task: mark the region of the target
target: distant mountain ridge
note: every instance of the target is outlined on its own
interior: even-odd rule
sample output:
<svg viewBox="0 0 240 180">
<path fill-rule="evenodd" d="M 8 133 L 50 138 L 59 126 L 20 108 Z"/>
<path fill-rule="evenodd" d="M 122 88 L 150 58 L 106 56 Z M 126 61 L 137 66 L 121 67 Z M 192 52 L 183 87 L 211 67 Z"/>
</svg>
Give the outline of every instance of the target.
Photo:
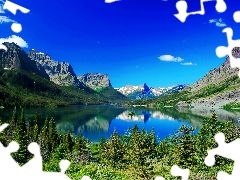
<svg viewBox="0 0 240 180">
<path fill-rule="evenodd" d="M 43 68 L 48 75 L 50 79 L 50 81 L 54 82 L 56 84 L 63 86 L 70 86 L 72 85 L 79 88 L 89 88 L 103 95 L 103 93 L 105 97 L 109 98 L 113 101 L 121 100 L 129 100 L 127 97 L 117 91 L 113 88 L 112 87 L 111 83 L 107 74 L 95 73 L 87 73 L 80 76 L 77 76 L 74 71 L 72 67 L 69 63 L 65 62 L 61 62 L 55 61 L 51 59 L 50 55 L 46 54 L 47 53 L 40 52 L 34 49 L 32 49 L 27 53 L 29 58 L 37 63 L 37 65 Z"/>
<path fill-rule="evenodd" d="M 179 91 L 185 88 L 187 86 L 183 85 L 177 85 L 169 87 L 160 87 L 156 88 L 150 87 L 145 83 L 142 85 L 137 86 L 127 85 L 126 86 L 119 88 L 114 88 L 132 100 L 149 99 L 155 98 L 160 96 L 166 93 L 171 93 L 175 91 Z"/>
<path fill-rule="evenodd" d="M 0 51 L 0 68 L 6 70 L 13 70 L 22 69 L 22 70 L 34 73 L 44 78 L 49 80 L 49 78 L 43 67 L 37 65 L 37 63 L 30 60 L 30 59 L 24 51 L 19 46 L 14 43 L 4 42 L 3 44 L 7 47 L 7 51 L 1 50 Z"/>
<path fill-rule="evenodd" d="M 84 84 L 93 89 L 96 90 L 100 88 L 112 87 L 110 86 L 112 86 L 109 78 L 107 74 L 95 73 L 87 73 L 85 74 L 81 75 L 83 76 L 78 76 L 77 79 Z"/>
<path fill-rule="evenodd" d="M 87 86 L 103 95 L 104 96 L 112 100 L 113 102 L 117 100 L 122 101 L 128 101 L 129 99 L 128 97 L 114 89 L 111 84 L 110 80 L 107 74 L 95 73 L 87 73 L 81 76 L 78 76 L 78 80 Z"/>
<path fill-rule="evenodd" d="M 52 60 L 48 54 L 32 49 L 27 53 L 16 44 L 7 42 L 3 44 L 7 47 L 7 51 L 3 50 L 0 50 L 0 106 L 8 107 L 15 106 L 27 106 L 32 107 L 41 106 L 66 106 L 72 104 L 103 104 L 118 103 L 124 101 L 128 101 L 129 99 L 111 87 L 110 86 L 103 89 L 101 91 L 97 91 L 79 81 L 71 65 L 66 62 L 60 62 Z"/>
<path fill-rule="evenodd" d="M 37 63 L 38 66 L 43 68 L 48 75 L 50 79 L 50 81 L 54 82 L 56 84 L 63 86 L 68 86 L 73 85 L 80 88 L 84 87 L 83 83 L 82 83 L 78 80 L 76 75 L 72 67 L 69 63 L 65 62 L 60 62 L 52 60 L 50 55 L 40 52 L 34 49 L 32 49 L 27 53 L 29 58 Z"/>
</svg>

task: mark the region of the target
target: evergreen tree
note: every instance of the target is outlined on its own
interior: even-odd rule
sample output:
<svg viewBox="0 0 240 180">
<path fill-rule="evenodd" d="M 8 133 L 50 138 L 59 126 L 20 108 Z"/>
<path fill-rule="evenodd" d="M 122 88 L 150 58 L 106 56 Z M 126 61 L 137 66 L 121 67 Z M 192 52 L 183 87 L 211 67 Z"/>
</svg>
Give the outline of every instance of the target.
<svg viewBox="0 0 240 180">
<path fill-rule="evenodd" d="M 151 164 L 150 158 L 151 156 L 151 143 L 152 143 L 149 139 L 148 134 L 144 130 L 140 132 L 136 124 L 130 131 L 130 139 L 128 149 L 125 154 L 125 157 L 128 163 L 128 168 L 130 169 L 133 174 L 133 176 L 137 175 L 141 177 L 143 179 L 150 179 L 152 166 L 150 166 Z"/>
<path fill-rule="evenodd" d="M 40 133 L 38 137 L 38 142 L 41 148 L 41 154 L 44 161 L 49 161 L 51 152 L 50 151 L 49 135 L 48 137 L 49 133 L 49 121 L 47 117 L 45 120 L 44 126 L 42 128 Z"/>
<path fill-rule="evenodd" d="M 65 139 L 64 144 L 68 153 L 72 152 L 73 144 L 74 146 L 72 138 L 70 134 L 71 133 L 67 133 L 65 136 Z"/>
<path fill-rule="evenodd" d="M 5 131 L 6 131 L 5 134 L 6 139 L 6 143 L 8 144 L 12 141 L 14 137 L 12 136 L 14 136 L 14 132 L 16 131 L 18 119 L 17 116 L 16 108 L 15 110 L 14 108 L 13 113 L 11 120 L 9 121 L 9 125 Z"/>
<path fill-rule="evenodd" d="M 75 140 L 73 148 L 72 156 L 73 160 L 77 163 L 81 162 L 81 163 L 85 162 L 89 162 L 90 160 L 90 153 L 89 148 L 88 148 L 86 139 L 84 139 L 84 137 L 80 134 Z"/>
<path fill-rule="evenodd" d="M 48 129 L 49 130 L 48 133 L 48 139 L 50 147 L 50 150 L 51 152 L 55 150 L 54 149 L 58 147 L 60 143 L 59 138 L 57 131 L 56 125 L 53 117 L 52 117 L 49 122 Z"/>
<path fill-rule="evenodd" d="M 33 129 L 32 128 L 31 121 L 29 121 L 26 123 L 27 129 L 27 137 L 30 144 L 32 141 Z"/>
<path fill-rule="evenodd" d="M 114 169 L 118 167 L 122 168 L 124 165 L 124 155 L 126 151 L 126 147 L 124 143 L 122 143 L 120 135 L 117 132 L 115 128 L 109 140 L 106 142 L 104 147 L 101 152 L 100 157 L 101 158 L 100 161 L 101 162 L 104 164 L 109 165 L 114 168 Z"/>
<path fill-rule="evenodd" d="M 15 129 L 17 125 L 17 120 L 18 122 L 17 117 L 17 113 L 15 109 L 14 108 L 12 118 L 10 122 L 10 125 Z"/>
<path fill-rule="evenodd" d="M 20 120 L 18 121 L 16 131 L 14 133 L 14 140 L 18 142 L 20 147 L 18 151 L 14 153 L 13 154 L 14 159 L 21 165 L 26 163 L 31 157 L 32 159 L 32 154 L 28 151 L 27 146 L 28 148 L 28 143 L 27 132 L 26 121 L 24 111 L 24 109 L 22 109 Z"/>
<path fill-rule="evenodd" d="M 33 129 L 32 140 L 33 142 L 37 142 L 39 133 L 39 116 L 37 112 L 36 111 L 33 123 Z"/>
</svg>

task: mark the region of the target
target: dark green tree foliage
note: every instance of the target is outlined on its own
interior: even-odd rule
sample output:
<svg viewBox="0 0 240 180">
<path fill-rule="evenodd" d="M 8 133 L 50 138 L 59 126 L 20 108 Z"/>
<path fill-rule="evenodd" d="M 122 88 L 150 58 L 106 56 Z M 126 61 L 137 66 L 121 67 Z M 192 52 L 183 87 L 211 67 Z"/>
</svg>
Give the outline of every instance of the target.
<svg viewBox="0 0 240 180">
<path fill-rule="evenodd" d="M 105 145 L 101 151 L 101 156 L 100 162 L 104 163 L 102 164 L 107 164 L 113 167 L 114 168 L 116 168 L 122 165 L 123 165 L 123 159 L 126 148 L 124 143 L 121 141 L 121 137 L 120 136 L 117 132 L 115 128 L 114 131 L 111 136 L 109 140 L 105 143 Z"/>
<path fill-rule="evenodd" d="M 55 122 L 53 118 L 50 119 L 46 118 L 45 121 L 43 128 L 42 127 L 39 137 L 38 135 L 38 140 L 41 145 L 39 145 L 43 148 L 41 150 L 44 160 L 48 161 L 50 159 L 50 155 L 60 144 L 59 135 L 58 135 Z M 38 131 L 37 121 L 38 117 L 36 114 L 35 119 L 35 126 L 34 131 Z M 35 136 L 34 134 L 35 138 L 37 136 L 36 132 L 34 132 Z"/>
<path fill-rule="evenodd" d="M 32 140 L 33 142 L 37 142 L 38 138 L 39 130 L 39 116 L 37 112 L 36 111 L 33 123 L 33 129 Z"/>
<path fill-rule="evenodd" d="M 17 125 L 17 120 L 18 122 L 17 117 L 17 113 L 15 109 L 14 108 L 12 118 L 10 122 L 10 125 L 15 128 Z"/>
<path fill-rule="evenodd" d="M 84 137 L 80 134 L 75 140 L 72 153 L 72 158 L 75 163 L 84 163 L 89 162 L 91 157 L 90 155 L 90 151 L 88 147 L 88 143 Z"/>
<path fill-rule="evenodd" d="M 67 149 L 64 143 L 61 143 L 54 151 L 51 155 L 51 161 L 57 161 L 55 160 L 60 161 L 62 159 L 69 159 L 70 161 L 70 156 L 69 156 L 70 154 L 67 150 Z"/>
<path fill-rule="evenodd" d="M 27 121 L 26 123 L 27 129 L 27 137 L 29 141 L 30 144 L 32 142 L 33 130 L 31 123 L 31 121 Z"/>
<path fill-rule="evenodd" d="M 7 141 L 6 136 L 6 132 L 4 129 L 1 133 L 0 131 L 0 143 L 4 144 L 2 145 L 6 147 Z M 0 127 L 3 123 L 2 122 L 2 118 L 0 118 Z"/>
<path fill-rule="evenodd" d="M 56 125 L 54 120 L 52 117 L 49 122 L 48 129 L 49 130 L 48 133 L 48 138 L 49 144 L 50 148 L 49 146 L 51 152 L 56 148 L 58 147 L 60 143 L 59 138 L 57 131 Z"/>
<path fill-rule="evenodd" d="M 192 134 L 193 133 L 195 129 L 191 127 L 188 127 L 184 125 L 182 125 L 178 131 L 175 134 L 174 141 L 175 139 L 176 148 L 174 148 L 174 157 L 173 155 L 174 160 L 173 161 L 181 167 L 183 168 L 187 168 L 192 165 L 195 165 L 196 161 L 193 158 L 195 150 L 194 147 L 194 138 Z"/>
<path fill-rule="evenodd" d="M 6 139 L 6 143 L 9 144 L 13 139 L 15 129 L 16 130 L 18 119 L 16 109 L 14 109 L 13 112 L 12 118 L 9 122 L 9 126 L 4 130 L 5 132 L 4 131 Z"/>
<path fill-rule="evenodd" d="M 70 133 L 66 134 L 65 137 L 64 144 L 68 153 L 72 152 L 73 146 L 73 141 L 71 136 Z"/>
<path fill-rule="evenodd" d="M 49 121 L 47 117 L 45 120 L 45 122 L 43 128 L 42 128 L 40 133 L 38 137 L 38 142 L 41 148 L 41 154 L 44 161 L 49 161 L 51 153 L 50 150 L 50 145 L 48 136 L 49 132 L 48 134 L 49 128 Z"/>
<path fill-rule="evenodd" d="M 152 173 L 152 169 L 153 169 L 151 161 L 153 156 L 155 156 L 156 148 L 155 140 L 152 139 L 153 134 L 149 135 L 146 131 L 142 130 L 142 132 L 140 132 L 136 124 L 130 131 L 130 140 L 128 148 L 126 155 L 126 158 L 128 162 L 128 168 L 132 170 L 133 174 L 137 175 L 143 179 L 150 179 Z"/>
<path fill-rule="evenodd" d="M 29 142 L 28 141 L 27 132 L 26 121 L 24 113 L 24 109 L 22 109 L 20 120 L 18 121 L 16 129 L 14 133 L 14 140 L 18 142 L 20 147 L 17 153 L 13 153 L 13 158 L 21 165 L 25 164 L 32 156 L 32 154 L 28 151 L 27 147 Z"/>
</svg>

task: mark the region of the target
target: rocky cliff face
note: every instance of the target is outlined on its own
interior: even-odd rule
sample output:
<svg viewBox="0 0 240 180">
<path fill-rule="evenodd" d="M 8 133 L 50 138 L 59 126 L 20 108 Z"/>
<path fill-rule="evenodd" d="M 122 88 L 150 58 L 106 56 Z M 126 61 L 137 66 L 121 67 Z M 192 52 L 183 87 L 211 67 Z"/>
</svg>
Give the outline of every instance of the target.
<svg viewBox="0 0 240 180">
<path fill-rule="evenodd" d="M 5 42 L 6 43 L 2 43 L 7 47 L 7 51 L 1 50 L 0 51 L 0 68 L 7 70 L 21 69 L 26 71 L 34 73 L 43 77 L 47 79 L 49 79 L 48 75 L 46 73 L 42 67 L 38 66 L 36 62 L 31 61 L 31 60 L 26 53 L 26 52 L 21 49 L 17 44 Z"/>
<path fill-rule="evenodd" d="M 54 83 L 59 85 L 66 86 L 73 85 L 78 87 L 83 86 L 82 83 L 79 82 L 75 73 L 73 70 L 72 66 L 69 63 L 65 62 L 58 62 L 51 59 L 50 55 L 40 52 L 37 51 L 33 49 L 27 53 L 29 58 L 37 63 L 38 67 L 43 67 L 45 71 L 48 75 L 50 79 L 50 81 L 54 82 Z"/>
<path fill-rule="evenodd" d="M 189 87 L 191 90 L 192 91 L 196 91 L 205 87 L 209 85 L 210 84 L 216 84 L 220 83 L 226 79 L 231 77 L 235 75 L 238 75 L 239 69 L 237 68 L 231 68 L 230 63 L 229 57 L 228 57 L 223 64 L 219 67 L 209 71 L 204 77 L 199 80 Z"/>
<path fill-rule="evenodd" d="M 78 80 L 89 87 L 95 90 L 98 88 L 112 87 L 111 83 L 110 82 L 109 78 L 107 74 L 95 73 L 87 73 L 85 74 L 77 77 Z"/>
<path fill-rule="evenodd" d="M 177 103 L 176 107 L 187 107 L 190 105 L 194 107 L 195 108 L 207 108 L 222 107 L 226 104 L 233 102 L 235 102 L 240 103 L 240 81 L 239 81 L 238 77 L 239 69 L 237 68 L 231 68 L 230 61 L 229 57 L 227 57 L 223 64 L 219 67 L 209 71 L 205 76 L 196 82 L 192 85 L 184 89 L 191 92 L 188 97 L 192 98 L 191 99 L 191 103 L 190 104 L 186 102 L 181 102 L 181 101 Z M 215 89 L 219 87 L 223 87 L 222 88 L 221 92 L 220 90 L 207 96 L 199 98 L 195 98 L 195 95 L 200 94 L 209 90 L 211 86 Z M 234 80 L 234 78 L 237 78 L 237 79 Z"/>
</svg>

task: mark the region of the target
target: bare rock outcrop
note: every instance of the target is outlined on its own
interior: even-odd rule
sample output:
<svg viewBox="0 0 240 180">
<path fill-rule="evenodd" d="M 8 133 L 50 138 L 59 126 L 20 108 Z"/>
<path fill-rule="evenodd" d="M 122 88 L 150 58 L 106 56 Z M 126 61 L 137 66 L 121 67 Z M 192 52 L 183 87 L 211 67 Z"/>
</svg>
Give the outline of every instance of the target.
<svg viewBox="0 0 240 180">
<path fill-rule="evenodd" d="M 0 50 L 0 68 L 2 68 L 6 70 L 15 70 L 19 69 L 24 70 L 29 72 L 34 73 L 44 78 L 49 80 L 49 77 L 41 66 L 38 66 L 38 64 L 30 59 L 25 51 L 21 49 L 21 47 L 14 43 L 4 42 L 3 44 L 7 47 L 7 51 L 3 50 Z"/>
<path fill-rule="evenodd" d="M 110 82 L 109 78 L 107 74 L 95 73 L 87 73 L 85 74 L 77 77 L 78 80 L 87 86 L 95 90 L 98 88 L 112 87 L 111 83 Z"/>
<path fill-rule="evenodd" d="M 54 83 L 59 85 L 66 86 L 73 85 L 78 87 L 82 86 L 82 83 L 79 82 L 75 73 L 72 67 L 69 63 L 65 62 L 61 62 L 55 61 L 51 59 L 50 55 L 40 52 L 39 52 L 36 50 L 33 49 L 27 53 L 29 58 L 37 63 L 37 65 L 43 67 L 45 71 L 48 75 L 50 79 L 50 81 L 54 82 Z"/>
</svg>

